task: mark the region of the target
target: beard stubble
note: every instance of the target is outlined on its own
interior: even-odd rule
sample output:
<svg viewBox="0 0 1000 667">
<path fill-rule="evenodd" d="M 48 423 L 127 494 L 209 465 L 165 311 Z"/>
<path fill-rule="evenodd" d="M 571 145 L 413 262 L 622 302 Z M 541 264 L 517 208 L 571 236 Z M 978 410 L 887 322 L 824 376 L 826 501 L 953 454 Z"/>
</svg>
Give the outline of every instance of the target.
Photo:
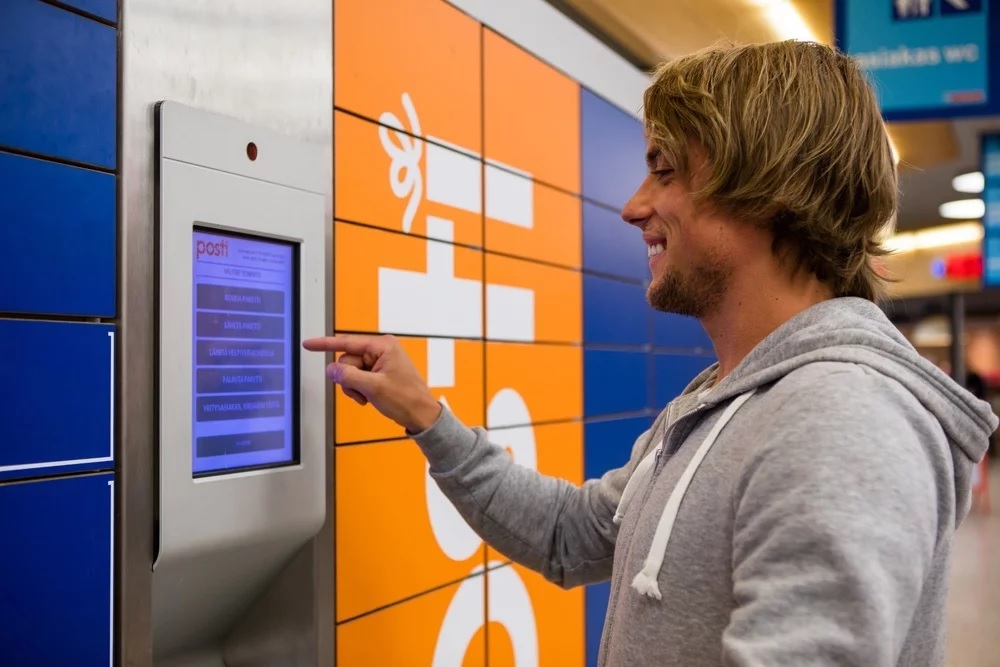
<svg viewBox="0 0 1000 667">
<path fill-rule="evenodd" d="M 670 268 L 662 275 L 651 282 L 647 290 L 647 300 L 652 307 L 657 310 L 701 319 L 719 307 L 729 285 L 732 272 L 721 263 L 711 260 L 694 265 L 689 271 L 682 273 L 678 268 Z"/>
</svg>

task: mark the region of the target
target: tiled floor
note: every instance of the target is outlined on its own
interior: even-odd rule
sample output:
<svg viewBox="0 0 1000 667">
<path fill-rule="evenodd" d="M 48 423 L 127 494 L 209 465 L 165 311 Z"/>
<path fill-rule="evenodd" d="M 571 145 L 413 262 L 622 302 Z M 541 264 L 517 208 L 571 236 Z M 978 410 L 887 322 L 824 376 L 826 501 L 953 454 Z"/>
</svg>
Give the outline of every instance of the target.
<svg viewBox="0 0 1000 667">
<path fill-rule="evenodd" d="M 1000 462 L 994 461 L 991 474 L 992 510 L 988 515 L 974 510 L 957 532 L 953 562 L 948 624 L 949 642 L 948 667 L 1000 667 Z"/>
</svg>

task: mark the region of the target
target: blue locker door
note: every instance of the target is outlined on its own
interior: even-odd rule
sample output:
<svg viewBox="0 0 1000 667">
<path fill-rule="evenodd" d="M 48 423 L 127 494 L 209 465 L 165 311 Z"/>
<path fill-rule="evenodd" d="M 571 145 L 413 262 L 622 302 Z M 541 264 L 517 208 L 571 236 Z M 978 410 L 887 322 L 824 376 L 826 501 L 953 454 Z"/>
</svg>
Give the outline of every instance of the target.
<svg viewBox="0 0 1000 667">
<path fill-rule="evenodd" d="M 21 667 L 102 667 L 112 664 L 113 610 L 114 483 L 112 474 L 106 473 L 0 485 L 0 531 L 4 544 L 0 556 L 0 664 Z"/>
<path fill-rule="evenodd" d="M 115 328 L 109 325 L 0 319 L 0 385 L 5 398 L 0 409 L 0 480 L 90 470 L 113 468 L 113 448 Z"/>
<path fill-rule="evenodd" d="M 117 165 L 117 32 L 115 28 L 38 0 L 2 0 L 0 16 L 0 112 L 0 145 L 111 169 Z M 84 8 L 98 12 L 109 12 L 109 2 L 89 0 Z"/>
<path fill-rule="evenodd" d="M 0 312 L 85 316 L 113 316 L 116 312 L 116 180 L 111 174 L 0 152 L 0 181 L 4 188 L 0 203 L 0 285 Z"/>
<path fill-rule="evenodd" d="M 620 210 L 637 190 L 647 176 L 647 170 L 645 161 L 646 143 L 642 122 L 587 90 L 581 87 L 581 138 L 582 194 L 585 199 L 600 203 L 616 211 Z"/>
<path fill-rule="evenodd" d="M 657 348 L 668 348 L 672 350 L 682 350 L 687 352 L 712 353 L 713 346 L 711 341 L 701 324 L 697 319 L 672 313 L 654 312 L 652 317 L 653 323 L 653 345 Z"/>
<path fill-rule="evenodd" d="M 649 373 L 650 355 L 644 351 L 634 351 L 586 349 L 584 353 L 584 410 L 587 417 L 639 412 L 646 410 L 649 404 Z"/>
<path fill-rule="evenodd" d="M 650 278 L 647 247 L 638 228 L 625 223 L 616 211 L 584 200 L 582 207 L 583 267 L 586 272 L 611 275 L 642 284 Z"/>
<path fill-rule="evenodd" d="M 658 411 L 663 409 L 669 403 L 682 393 L 695 377 L 710 366 L 716 361 L 713 357 L 681 354 L 653 354 L 653 381 L 652 408 Z"/>
<path fill-rule="evenodd" d="M 650 417 L 634 417 L 632 418 L 588 421 L 584 428 L 585 448 L 584 479 L 598 478 L 610 470 L 624 466 L 628 463 L 634 443 L 639 436 L 651 427 Z"/>
<path fill-rule="evenodd" d="M 646 300 L 645 289 L 642 285 L 586 274 L 583 277 L 584 309 L 584 344 L 646 346 L 650 337 L 651 309 Z"/>
</svg>

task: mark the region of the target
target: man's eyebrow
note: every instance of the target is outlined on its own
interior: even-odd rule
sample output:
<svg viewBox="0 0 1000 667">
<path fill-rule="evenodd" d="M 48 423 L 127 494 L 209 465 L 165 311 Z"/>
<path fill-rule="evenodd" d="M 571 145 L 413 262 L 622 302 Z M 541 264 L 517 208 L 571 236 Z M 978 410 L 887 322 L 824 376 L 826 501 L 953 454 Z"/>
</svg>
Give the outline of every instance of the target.
<svg viewBox="0 0 1000 667">
<path fill-rule="evenodd" d="M 660 148 L 655 147 L 648 150 L 645 157 L 647 166 L 651 167 L 655 164 L 657 159 L 661 153 Z"/>
</svg>

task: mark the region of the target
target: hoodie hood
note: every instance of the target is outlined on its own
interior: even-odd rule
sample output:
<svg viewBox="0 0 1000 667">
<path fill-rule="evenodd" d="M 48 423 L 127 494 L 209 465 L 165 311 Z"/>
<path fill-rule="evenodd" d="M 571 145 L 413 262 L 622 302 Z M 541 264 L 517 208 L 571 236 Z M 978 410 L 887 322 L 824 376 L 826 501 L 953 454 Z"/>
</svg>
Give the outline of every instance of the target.
<svg viewBox="0 0 1000 667">
<path fill-rule="evenodd" d="M 774 382 L 800 367 L 810 363 L 836 361 L 863 365 L 902 384 L 940 424 L 948 440 L 954 464 L 957 508 L 968 508 L 971 475 L 974 466 L 982 460 L 988 447 L 990 437 L 999 422 L 989 403 L 977 398 L 936 366 L 921 356 L 875 304 L 861 298 L 845 297 L 827 300 L 800 313 L 783 324 L 756 347 L 733 372 L 704 397 L 707 404 L 717 404 Z M 696 386 L 716 370 L 713 366 L 691 384 Z"/>
</svg>

